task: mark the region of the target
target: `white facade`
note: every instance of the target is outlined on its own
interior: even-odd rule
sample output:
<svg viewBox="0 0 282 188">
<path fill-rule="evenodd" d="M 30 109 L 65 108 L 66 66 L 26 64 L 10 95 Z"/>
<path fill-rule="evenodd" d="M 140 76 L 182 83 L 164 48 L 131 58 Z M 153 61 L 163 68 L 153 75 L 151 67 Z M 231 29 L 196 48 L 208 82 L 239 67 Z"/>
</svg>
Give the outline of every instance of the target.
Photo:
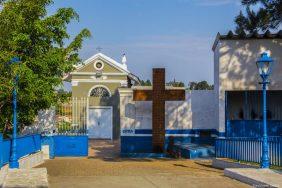
<svg viewBox="0 0 282 188">
<path fill-rule="evenodd" d="M 239 39 L 241 38 L 233 39 L 228 39 L 218 35 L 213 48 L 214 54 L 214 88 L 216 99 L 216 112 L 218 128 L 218 132 L 225 132 L 225 91 L 238 90 L 260 90 L 262 85 L 259 85 L 260 79 L 256 65 L 256 62 L 262 52 L 268 52 L 275 61 L 270 79 L 271 82 L 269 86 L 269 90 L 282 90 L 282 39 L 276 38 L 261 38 L 259 39 L 255 38 Z"/>
<path fill-rule="evenodd" d="M 200 91 L 186 91 L 186 101 L 166 101 L 165 122 L 166 130 L 174 130 L 211 129 L 216 129 L 217 127 L 216 123 L 215 108 L 215 103 L 214 92 L 211 90 L 204 90 Z M 121 136 L 135 136 L 135 130 L 152 130 L 152 101 L 133 101 L 133 89 L 129 88 L 119 88 L 120 98 L 120 102 Z M 190 136 L 188 135 L 181 135 L 173 134 L 175 136 Z M 168 133 L 167 133 L 166 136 L 173 135 Z M 143 135 L 137 135 L 140 136 L 145 136 Z"/>
</svg>

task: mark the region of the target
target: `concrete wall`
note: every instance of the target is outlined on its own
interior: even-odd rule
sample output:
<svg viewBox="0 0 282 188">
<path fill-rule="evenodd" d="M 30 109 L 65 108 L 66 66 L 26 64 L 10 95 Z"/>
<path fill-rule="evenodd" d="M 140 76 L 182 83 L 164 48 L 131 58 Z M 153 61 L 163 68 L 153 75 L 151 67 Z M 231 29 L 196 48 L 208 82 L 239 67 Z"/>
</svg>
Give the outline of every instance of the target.
<svg viewBox="0 0 282 188">
<path fill-rule="evenodd" d="M 214 80 L 216 100 L 218 105 L 216 114 L 218 121 L 218 128 L 219 132 L 225 132 L 225 91 L 236 90 L 260 90 L 261 86 L 257 83 L 261 80 L 258 74 L 258 71 L 256 66 L 256 62 L 262 52 L 268 51 L 273 58 L 275 59 L 275 63 L 273 67 L 273 72 L 271 75 L 271 83 L 269 86 L 270 90 L 282 90 L 282 61 L 282 39 L 249 39 L 247 40 L 221 40 L 217 45 L 214 51 Z"/>
<path fill-rule="evenodd" d="M 186 101 L 167 101 L 165 107 L 166 107 L 165 114 L 166 139 L 165 147 L 168 148 L 172 138 L 176 142 L 180 142 L 185 143 L 189 142 L 202 143 L 207 143 L 212 144 L 215 136 L 218 134 L 215 129 L 217 128 L 215 112 L 216 112 L 215 97 L 214 92 L 210 90 L 211 91 L 186 91 Z M 152 152 L 152 102 L 148 101 L 133 101 L 133 90 L 129 88 L 119 88 L 120 100 L 120 114 L 121 136 L 121 153 L 126 155 L 126 153 L 148 153 Z M 202 133 L 208 133 L 208 135 L 202 137 Z"/>
<path fill-rule="evenodd" d="M 192 121 L 192 128 L 195 129 L 217 129 L 216 118 L 216 113 L 215 109 L 217 104 L 215 100 L 215 94 L 213 90 L 196 90 L 189 93 L 188 92 L 188 97 L 190 94 L 191 99 L 191 103 Z"/>
<path fill-rule="evenodd" d="M 186 101 L 166 101 L 166 130 L 176 130 L 199 129 L 216 129 L 215 107 L 214 92 L 211 90 L 204 90 L 200 91 L 186 91 Z M 133 90 L 126 88 L 119 89 L 120 95 L 120 105 L 121 127 L 121 135 L 126 135 L 131 131 L 125 131 L 125 130 L 148 129 L 152 129 L 152 102 L 148 101 L 133 101 Z"/>
</svg>

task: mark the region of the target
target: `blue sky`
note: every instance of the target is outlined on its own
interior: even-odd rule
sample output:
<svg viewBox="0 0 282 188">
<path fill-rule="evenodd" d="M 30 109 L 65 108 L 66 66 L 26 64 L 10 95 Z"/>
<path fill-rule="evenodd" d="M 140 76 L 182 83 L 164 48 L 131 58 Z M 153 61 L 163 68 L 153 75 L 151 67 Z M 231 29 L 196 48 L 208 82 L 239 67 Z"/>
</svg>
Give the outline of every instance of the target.
<svg viewBox="0 0 282 188">
<path fill-rule="evenodd" d="M 98 52 L 96 49 L 99 46 L 103 48 L 102 52 L 120 62 L 122 53 L 127 53 L 128 66 L 131 72 L 137 75 L 142 79 L 151 78 L 151 68 L 156 67 L 165 67 L 167 74 L 167 81 L 174 79 L 183 81 L 186 85 L 191 81 L 195 81 L 206 80 L 213 84 L 213 53 L 211 49 L 213 43 L 217 32 L 224 33 L 231 29 L 234 29 L 234 18 L 242 8 L 240 4 L 240 0 L 79 0 L 55 0 L 55 2 L 50 8 L 50 14 L 60 7 L 73 7 L 80 16 L 80 22 L 73 22 L 69 25 L 68 30 L 73 37 L 76 34 L 83 28 L 88 28 L 92 33 L 93 37 L 85 42 L 80 52 L 81 58 L 84 60 Z"/>
</svg>

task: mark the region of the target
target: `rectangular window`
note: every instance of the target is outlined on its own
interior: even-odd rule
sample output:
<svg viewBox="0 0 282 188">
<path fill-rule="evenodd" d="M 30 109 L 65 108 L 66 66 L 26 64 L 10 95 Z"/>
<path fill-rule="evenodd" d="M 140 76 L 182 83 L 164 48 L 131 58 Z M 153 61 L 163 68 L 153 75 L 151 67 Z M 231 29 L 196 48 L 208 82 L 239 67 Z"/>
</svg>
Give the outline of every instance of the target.
<svg viewBox="0 0 282 188">
<path fill-rule="evenodd" d="M 263 113 L 262 104 L 262 91 L 258 90 L 253 90 L 255 91 L 227 91 L 226 94 L 226 118 L 229 120 L 261 120 L 262 118 Z M 277 90 L 273 91 L 267 91 L 267 116 L 268 120 L 282 120 L 282 91 Z"/>
</svg>

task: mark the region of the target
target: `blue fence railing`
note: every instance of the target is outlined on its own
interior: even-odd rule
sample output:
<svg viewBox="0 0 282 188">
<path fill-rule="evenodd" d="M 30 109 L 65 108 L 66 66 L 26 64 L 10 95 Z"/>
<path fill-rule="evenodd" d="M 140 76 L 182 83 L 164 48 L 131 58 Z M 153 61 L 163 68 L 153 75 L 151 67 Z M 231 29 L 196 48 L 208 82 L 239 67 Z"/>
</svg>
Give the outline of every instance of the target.
<svg viewBox="0 0 282 188">
<path fill-rule="evenodd" d="M 215 154 L 217 158 L 228 158 L 243 161 L 253 162 L 260 163 L 260 159 L 262 154 L 262 143 L 261 139 L 257 138 L 220 138 L 215 140 Z M 269 137 L 269 152 L 271 165 L 282 166 L 282 137 Z"/>
<path fill-rule="evenodd" d="M 260 137 L 261 134 L 262 136 L 263 130 L 263 121 L 261 120 L 227 120 L 226 123 L 226 137 L 251 137 L 255 138 Z M 276 137 L 282 136 L 282 121 L 280 120 L 268 120 L 267 122 L 267 126 L 268 130 L 267 131 L 269 136 L 272 137 Z"/>
<path fill-rule="evenodd" d="M 17 157 L 20 158 L 24 157 L 25 156 L 36 152 L 41 150 L 41 135 L 37 134 L 33 135 L 21 136 L 17 138 Z M 4 166 L 3 165 L 8 163 L 11 155 L 11 139 L 5 139 L 3 140 L 1 133 L 0 136 L 0 167 Z"/>
</svg>

